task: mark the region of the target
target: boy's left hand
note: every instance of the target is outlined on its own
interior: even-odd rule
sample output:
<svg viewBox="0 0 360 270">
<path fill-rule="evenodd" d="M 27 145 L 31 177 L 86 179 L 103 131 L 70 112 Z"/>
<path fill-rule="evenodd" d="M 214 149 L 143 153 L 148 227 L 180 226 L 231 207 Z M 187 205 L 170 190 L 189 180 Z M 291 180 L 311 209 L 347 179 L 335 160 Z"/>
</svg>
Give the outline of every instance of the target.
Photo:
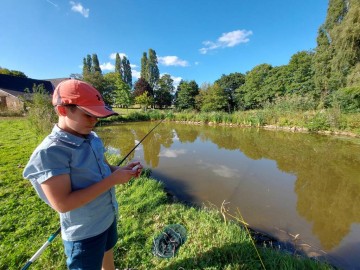
<svg viewBox="0 0 360 270">
<path fill-rule="evenodd" d="M 133 163 L 129 163 L 126 167 L 125 165 L 124 169 L 129 170 L 137 171 L 136 172 L 136 177 L 139 177 L 141 173 L 143 167 L 140 162 L 131 162 Z"/>
</svg>

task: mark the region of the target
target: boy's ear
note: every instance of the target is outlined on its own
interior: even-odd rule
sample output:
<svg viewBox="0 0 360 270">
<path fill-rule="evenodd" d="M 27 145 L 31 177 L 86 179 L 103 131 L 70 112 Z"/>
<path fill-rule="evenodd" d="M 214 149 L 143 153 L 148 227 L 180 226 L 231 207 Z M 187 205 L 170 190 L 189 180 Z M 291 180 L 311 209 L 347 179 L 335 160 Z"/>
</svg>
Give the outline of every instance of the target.
<svg viewBox="0 0 360 270">
<path fill-rule="evenodd" d="M 56 108 L 58 112 L 59 115 L 62 116 L 66 116 L 67 114 L 67 112 L 65 106 L 58 105 Z"/>
</svg>

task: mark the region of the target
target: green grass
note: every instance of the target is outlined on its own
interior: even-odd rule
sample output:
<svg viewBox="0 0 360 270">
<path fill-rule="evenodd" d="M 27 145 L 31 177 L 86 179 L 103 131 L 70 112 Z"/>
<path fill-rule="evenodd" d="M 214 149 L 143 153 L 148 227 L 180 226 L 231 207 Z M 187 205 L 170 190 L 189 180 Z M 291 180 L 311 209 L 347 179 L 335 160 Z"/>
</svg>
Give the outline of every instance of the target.
<svg viewBox="0 0 360 270">
<path fill-rule="evenodd" d="M 262 269 L 260 260 L 249 236 L 246 231 L 235 222 L 224 222 L 218 210 L 211 207 L 196 208 L 170 201 L 161 183 L 151 178 L 141 177 L 117 188 L 117 196 L 120 208 L 120 219 L 118 226 L 120 237 L 115 249 L 115 258 L 116 266 L 120 269 L 128 268 L 145 269 Z M 59 226 L 57 214 L 38 198 L 29 182 L 22 178 L 22 170 L 33 150 L 42 138 L 35 136 L 24 117 L 10 120 L 0 119 L 0 188 L 0 245 L 1 249 L 0 264 L 0 269 L 20 269 L 27 261 Z M 187 240 L 173 259 L 161 259 L 154 256 L 151 251 L 153 239 L 169 224 L 182 224 L 187 230 Z M 294 256 L 267 248 L 257 247 L 266 269 L 333 269 L 329 266 L 315 261 Z M 58 236 L 31 267 L 33 269 L 66 269 L 61 239 Z M 118 156 L 111 161 L 119 160 Z"/>
</svg>

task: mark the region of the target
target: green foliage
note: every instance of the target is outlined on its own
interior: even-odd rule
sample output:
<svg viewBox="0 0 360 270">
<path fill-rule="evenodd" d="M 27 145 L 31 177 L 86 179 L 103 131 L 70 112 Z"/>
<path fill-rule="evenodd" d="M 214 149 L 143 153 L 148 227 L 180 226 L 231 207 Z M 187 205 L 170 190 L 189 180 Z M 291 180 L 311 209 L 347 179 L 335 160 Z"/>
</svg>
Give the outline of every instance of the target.
<svg viewBox="0 0 360 270">
<path fill-rule="evenodd" d="M 202 93 L 201 111 L 205 112 L 220 111 L 225 111 L 228 107 L 228 96 L 226 92 L 217 84 L 215 84 L 211 86 L 206 86 L 206 88 L 205 89 L 201 89 L 203 94 Z"/>
<path fill-rule="evenodd" d="M 338 104 L 343 112 L 348 112 L 346 113 L 353 112 L 360 112 L 360 86 L 354 86 L 352 87 L 348 87 L 341 89 L 335 93 L 334 94 L 334 104 Z"/>
<path fill-rule="evenodd" d="M 159 80 L 160 74 L 159 69 L 157 64 L 158 64 L 157 56 L 155 50 L 151 49 L 150 48 L 148 54 L 149 56 L 147 60 L 146 73 L 147 73 L 146 77 L 148 82 L 152 89 L 154 89 L 157 84 Z"/>
<path fill-rule="evenodd" d="M 271 70 L 273 66 L 266 64 L 262 64 L 255 67 L 249 72 L 247 73 L 245 78 L 245 82 L 240 88 L 236 89 L 236 94 L 237 105 L 239 108 L 250 109 L 260 108 L 262 103 L 264 103 L 270 99 L 269 93 L 264 90 L 265 81 Z"/>
<path fill-rule="evenodd" d="M 116 53 L 115 60 L 115 73 L 119 74 L 121 77 L 122 79 L 123 77 L 123 68 L 121 60 L 119 53 Z"/>
<path fill-rule="evenodd" d="M 128 85 L 131 90 L 132 87 L 132 73 L 131 69 L 130 62 L 125 55 L 124 57 L 123 55 L 122 61 L 121 59 L 123 70 L 123 81 Z"/>
<path fill-rule="evenodd" d="M 45 134 L 50 132 L 53 126 L 57 121 L 57 115 L 51 102 L 51 96 L 46 91 L 43 85 L 41 83 L 39 86 L 34 85 L 31 93 L 28 89 L 27 98 L 25 98 L 25 105 L 28 109 L 27 113 L 28 115 L 29 126 L 33 128 L 37 135 Z"/>
<path fill-rule="evenodd" d="M 215 84 L 217 84 L 224 90 L 227 95 L 228 99 L 228 111 L 231 112 L 235 109 L 236 102 L 235 101 L 235 90 L 241 86 L 245 83 L 245 75 L 241 73 L 235 72 L 236 73 L 231 73 L 228 75 L 222 75 L 221 78 L 215 81 Z"/>
<path fill-rule="evenodd" d="M 318 102 L 314 99 L 313 95 L 309 94 L 304 95 L 292 94 L 294 95 L 290 95 L 280 96 L 274 99 L 273 102 L 265 104 L 264 109 L 272 109 L 277 110 L 280 112 L 288 112 L 307 111 L 316 109 Z"/>
<path fill-rule="evenodd" d="M 152 96 L 151 97 L 147 91 L 143 93 L 143 94 L 136 97 L 135 98 L 135 102 L 136 104 L 140 104 L 142 108 L 146 111 L 149 105 L 153 104 L 154 100 Z"/>
<path fill-rule="evenodd" d="M 194 109 L 195 107 L 195 98 L 199 93 L 199 88 L 196 82 L 194 81 L 181 81 L 178 87 L 176 94 L 175 101 L 175 105 L 176 109 L 180 110 L 189 109 Z"/>
<path fill-rule="evenodd" d="M 27 77 L 23 72 L 14 70 L 10 70 L 6 68 L 1 68 L 0 66 L 0 74 L 9 75 L 18 77 L 27 78 Z"/>
<path fill-rule="evenodd" d="M 154 93 L 154 99 L 155 103 L 160 109 L 166 106 L 171 106 L 172 100 L 172 94 L 174 91 L 173 80 L 169 74 L 165 74 L 159 79 L 158 86 L 155 90 Z"/>
</svg>

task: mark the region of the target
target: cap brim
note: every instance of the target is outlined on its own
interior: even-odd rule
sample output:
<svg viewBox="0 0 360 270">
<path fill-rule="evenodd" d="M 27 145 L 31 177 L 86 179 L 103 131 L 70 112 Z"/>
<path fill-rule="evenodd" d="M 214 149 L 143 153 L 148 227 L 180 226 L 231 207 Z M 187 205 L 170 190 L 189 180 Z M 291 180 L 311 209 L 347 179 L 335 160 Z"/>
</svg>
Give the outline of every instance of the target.
<svg viewBox="0 0 360 270">
<path fill-rule="evenodd" d="M 119 114 L 115 112 L 109 108 L 105 106 L 76 106 L 79 108 L 89 115 L 99 118 L 105 118 L 113 115 L 117 115 Z"/>
</svg>

